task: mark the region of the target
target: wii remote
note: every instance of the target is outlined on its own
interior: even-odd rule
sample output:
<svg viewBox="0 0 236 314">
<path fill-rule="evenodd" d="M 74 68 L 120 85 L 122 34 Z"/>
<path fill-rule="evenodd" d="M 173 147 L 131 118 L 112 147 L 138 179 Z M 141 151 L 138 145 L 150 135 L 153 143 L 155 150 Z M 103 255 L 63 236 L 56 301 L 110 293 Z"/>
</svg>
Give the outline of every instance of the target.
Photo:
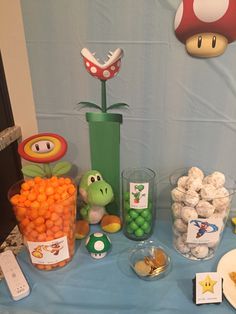
<svg viewBox="0 0 236 314">
<path fill-rule="evenodd" d="M 16 301 L 21 299 L 29 295 L 30 291 L 30 289 L 25 277 L 21 269 L 15 256 L 11 250 L 8 250 L 1 253 L 0 254 L 0 267 L 4 276 L 11 295 L 14 301 L 15 300 Z"/>
</svg>

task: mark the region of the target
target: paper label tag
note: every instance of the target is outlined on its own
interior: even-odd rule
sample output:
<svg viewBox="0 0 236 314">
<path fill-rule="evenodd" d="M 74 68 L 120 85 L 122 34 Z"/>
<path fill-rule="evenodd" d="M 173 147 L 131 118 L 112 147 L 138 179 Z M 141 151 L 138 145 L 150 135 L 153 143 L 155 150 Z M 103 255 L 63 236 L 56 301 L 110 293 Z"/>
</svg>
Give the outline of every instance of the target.
<svg viewBox="0 0 236 314">
<path fill-rule="evenodd" d="M 222 301 L 222 279 L 218 273 L 214 272 L 211 272 L 207 273 L 197 273 L 196 276 L 196 304 L 217 303 L 223 302 Z"/>
<path fill-rule="evenodd" d="M 149 187 L 149 183 L 130 183 L 130 208 L 139 209 L 143 209 L 148 207 L 148 197 Z"/>
<path fill-rule="evenodd" d="M 215 242 L 219 241 L 220 233 L 222 229 L 223 223 L 222 219 L 218 218 L 209 218 L 207 219 L 201 218 L 197 219 L 191 220 L 188 223 L 187 239 L 186 243 L 197 243 L 199 244 L 204 243 L 206 244 L 211 242 Z"/>
<path fill-rule="evenodd" d="M 50 241 L 44 242 L 35 242 L 27 241 L 28 248 L 29 250 L 32 263 L 39 264 L 48 265 L 60 262 L 68 258 L 69 258 L 69 252 L 67 238 L 66 236 Z"/>
</svg>

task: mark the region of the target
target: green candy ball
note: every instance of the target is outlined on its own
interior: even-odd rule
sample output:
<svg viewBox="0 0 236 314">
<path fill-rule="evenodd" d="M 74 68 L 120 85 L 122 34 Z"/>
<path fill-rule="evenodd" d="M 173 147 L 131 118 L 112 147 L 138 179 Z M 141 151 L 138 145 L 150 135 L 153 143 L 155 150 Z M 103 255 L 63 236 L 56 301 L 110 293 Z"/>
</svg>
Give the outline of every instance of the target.
<svg viewBox="0 0 236 314">
<path fill-rule="evenodd" d="M 143 218 L 147 218 L 150 214 L 150 210 L 148 209 L 144 209 L 141 214 L 141 215 Z"/>
<path fill-rule="evenodd" d="M 145 231 L 146 235 L 147 234 L 151 231 L 151 226 L 149 226 Z"/>
<path fill-rule="evenodd" d="M 139 226 L 142 226 L 145 221 L 145 219 L 143 217 L 139 216 L 135 219 L 135 223 Z"/>
<path fill-rule="evenodd" d="M 130 210 L 129 215 L 134 219 L 135 219 L 140 215 L 134 210 Z"/>
<path fill-rule="evenodd" d="M 149 212 L 147 216 L 145 218 L 146 221 L 149 222 L 152 220 L 152 216 L 150 212 Z"/>
<path fill-rule="evenodd" d="M 127 229 L 126 229 L 129 234 L 131 234 L 135 231 L 133 230 L 132 230 L 128 225 Z"/>
<path fill-rule="evenodd" d="M 134 231 L 138 229 L 138 225 L 133 221 L 132 221 L 129 226 L 133 231 L 134 229 Z"/>
<path fill-rule="evenodd" d="M 125 210 L 129 210 L 130 208 L 130 203 L 127 201 L 125 201 L 124 206 Z"/>
<path fill-rule="evenodd" d="M 130 223 L 133 219 L 132 218 L 128 213 L 125 217 L 125 219 L 126 223 Z"/>
<path fill-rule="evenodd" d="M 150 225 L 146 220 L 141 227 L 144 232 L 148 232 L 149 229 L 150 231 Z"/>
<path fill-rule="evenodd" d="M 125 201 L 129 201 L 130 199 L 130 193 L 129 192 L 125 192 L 123 195 Z"/>
<path fill-rule="evenodd" d="M 142 229 L 140 228 L 138 228 L 135 232 L 135 236 L 139 237 L 143 236 L 144 233 Z"/>
</svg>

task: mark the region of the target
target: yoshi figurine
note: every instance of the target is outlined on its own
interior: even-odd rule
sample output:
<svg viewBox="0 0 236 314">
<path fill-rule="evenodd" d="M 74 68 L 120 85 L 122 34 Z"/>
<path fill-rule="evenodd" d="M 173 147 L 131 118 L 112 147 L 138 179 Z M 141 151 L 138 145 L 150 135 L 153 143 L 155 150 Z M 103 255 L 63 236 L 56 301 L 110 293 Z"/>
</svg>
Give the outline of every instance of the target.
<svg viewBox="0 0 236 314">
<path fill-rule="evenodd" d="M 112 233 L 116 232 L 120 229 L 121 225 L 120 218 L 114 215 L 109 215 L 106 211 L 105 206 L 109 204 L 113 200 L 114 194 L 111 185 L 106 182 L 103 178 L 100 172 L 95 170 L 89 170 L 82 176 L 79 187 L 79 192 L 82 199 L 85 205 L 80 209 L 80 215 L 82 218 L 82 220 L 78 220 L 76 226 L 76 239 L 82 239 L 87 235 L 89 231 L 89 224 L 96 224 L 100 223 L 103 230 Z"/>
</svg>

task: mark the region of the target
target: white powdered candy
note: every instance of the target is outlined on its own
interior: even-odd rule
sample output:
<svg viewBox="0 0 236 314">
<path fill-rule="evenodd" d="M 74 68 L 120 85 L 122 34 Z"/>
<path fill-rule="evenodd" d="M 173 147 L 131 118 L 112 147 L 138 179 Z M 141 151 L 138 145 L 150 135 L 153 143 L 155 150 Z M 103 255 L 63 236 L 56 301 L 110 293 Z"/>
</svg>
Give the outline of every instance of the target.
<svg viewBox="0 0 236 314">
<path fill-rule="evenodd" d="M 192 255 L 199 259 L 202 259 L 207 257 L 209 250 L 207 245 L 199 245 L 191 249 L 191 251 Z"/>
<path fill-rule="evenodd" d="M 213 185 L 216 189 L 223 187 L 225 183 L 225 175 L 222 173 L 217 171 L 215 172 L 214 172 L 210 175 L 204 178 L 204 183 Z"/>
<path fill-rule="evenodd" d="M 183 201 L 186 205 L 191 207 L 195 207 L 199 201 L 199 195 L 196 191 L 192 190 L 189 190 L 184 194 Z"/>
<path fill-rule="evenodd" d="M 175 220 L 174 223 L 174 227 L 178 232 L 182 233 L 187 232 L 187 224 L 185 224 L 183 220 L 179 218 Z"/>
<path fill-rule="evenodd" d="M 186 181 L 190 178 L 187 176 L 183 176 L 179 178 L 177 182 L 177 186 L 182 188 L 185 189 L 186 183 Z"/>
<path fill-rule="evenodd" d="M 197 177 L 201 178 L 202 181 L 204 177 L 204 174 L 202 170 L 197 167 L 193 167 L 191 168 L 190 168 L 188 172 L 188 176 Z"/>
<path fill-rule="evenodd" d="M 185 223 L 188 223 L 190 219 L 191 220 L 199 218 L 198 217 L 197 211 L 192 207 L 184 206 L 183 208 L 182 206 L 181 213 L 181 217 Z"/>
<path fill-rule="evenodd" d="M 204 184 L 201 189 L 200 192 L 201 198 L 205 200 L 210 201 L 214 199 L 216 194 L 216 188 L 211 184 Z"/>
<path fill-rule="evenodd" d="M 185 185 L 185 189 L 187 190 L 191 190 L 198 191 L 202 188 L 202 179 L 199 177 L 191 177 L 190 175 L 186 181 Z"/>
<path fill-rule="evenodd" d="M 196 207 L 196 210 L 199 216 L 200 217 L 207 218 L 213 215 L 215 208 L 212 204 L 207 201 L 203 200 L 200 200 Z"/>
<path fill-rule="evenodd" d="M 172 205 L 172 213 L 175 218 L 180 218 L 181 216 L 181 214 L 182 204 L 177 202 L 174 202 Z"/>
<path fill-rule="evenodd" d="M 185 193 L 186 193 L 185 189 L 184 189 L 180 187 L 176 188 L 174 188 L 171 192 L 172 199 L 176 202 L 181 202 L 183 198 Z"/>
<path fill-rule="evenodd" d="M 227 189 L 223 187 L 220 187 L 216 192 L 215 196 L 216 196 L 214 200 L 213 199 L 213 204 L 218 212 L 226 211 L 229 207 L 230 200 L 229 195 L 229 193 Z"/>
<path fill-rule="evenodd" d="M 184 242 L 181 236 L 179 236 L 175 242 L 176 249 L 180 252 L 180 253 L 185 254 L 189 252 L 190 252 L 190 248 L 186 245 L 185 240 Z"/>
</svg>

